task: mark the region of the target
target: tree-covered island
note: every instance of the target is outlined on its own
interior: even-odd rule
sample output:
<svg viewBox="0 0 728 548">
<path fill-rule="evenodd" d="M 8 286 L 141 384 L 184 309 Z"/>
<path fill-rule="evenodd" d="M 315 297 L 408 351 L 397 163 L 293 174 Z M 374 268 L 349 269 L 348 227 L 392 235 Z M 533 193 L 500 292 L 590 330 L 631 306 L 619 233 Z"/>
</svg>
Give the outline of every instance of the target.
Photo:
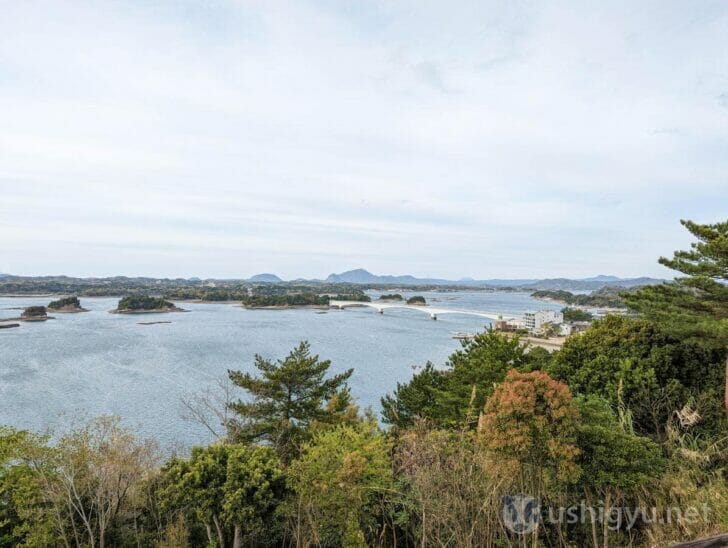
<svg viewBox="0 0 728 548">
<path fill-rule="evenodd" d="M 42 306 L 31 306 L 26 308 L 25 308 L 20 317 L 21 320 L 26 321 L 44 321 L 48 319 L 46 307 Z"/>
<path fill-rule="evenodd" d="M 625 301 L 623 295 L 631 291 L 626 288 L 618 286 L 607 286 L 588 294 L 575 294 L 569 291 L 563 290 L 537 290 L 531 294 L 532 297 L 540 299 L 554 301 L 572 306 L 598 307 L 611 308 L 626 308 Z"/>
<path fill-rule="evenodd" d="M 372 299 L 363 293 L 331 295 L 327 294 L 319 294 L 311 292 L 303 292 L 301 293 L 263 294 L 254 294 L 244 297 L 241 302 L 244 307 L 249 309 L 266 308 L 276 309 L 314 307 L 317 308 L 328 308 L 331 300 L 338 300 L 368 302 Z"/>
<path fill-rule="evenodd" d="M 66 313 L 85 312 L 89 310 L 82 308 L 79 298 L 75 296 L 69 296 L 50 302 L 47 307 L 48 309 L 58 313 Z"/>
<path fill-rule="evenodd" d="M 139 313 L 155 313 L 178 312 L 184 311 L 173 303 L 162 298 L 145 295 L 132 295 L 122 298 L 119 302 L 116 309 L 111 311 L 113 313 L 126 313 L 130 314 Z"/>
</svg>

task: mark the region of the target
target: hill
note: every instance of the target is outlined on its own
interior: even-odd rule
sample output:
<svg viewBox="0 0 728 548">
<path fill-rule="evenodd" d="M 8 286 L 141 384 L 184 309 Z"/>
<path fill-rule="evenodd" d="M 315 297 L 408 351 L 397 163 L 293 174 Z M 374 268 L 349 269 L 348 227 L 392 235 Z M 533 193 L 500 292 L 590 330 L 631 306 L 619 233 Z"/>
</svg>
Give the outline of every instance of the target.
<svg viewBox="0 0 728 548">
<path fill-rule="evenodd" d="M 248 281 L 252 282 L 275 283 L 279 283 L 284 281 L 281 278 L 274 274 L 268 273 L 260 273 L 262 274 L 257 274 L 249 278 Z"/>
</svg>

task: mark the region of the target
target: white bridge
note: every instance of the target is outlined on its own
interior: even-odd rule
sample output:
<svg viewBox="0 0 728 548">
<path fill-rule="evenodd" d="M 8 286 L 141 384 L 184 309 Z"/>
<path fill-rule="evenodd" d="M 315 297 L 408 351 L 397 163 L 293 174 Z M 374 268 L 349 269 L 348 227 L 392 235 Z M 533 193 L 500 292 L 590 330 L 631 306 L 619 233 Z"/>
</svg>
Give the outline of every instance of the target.
<svg viewBox="0 0 728 548">
<path fill-rule="evenodd" d="M 439 315 L 448 314 L 459 314 L 475 316 L 486 318 L 492 320 L 497 320 L 512 321 L 519 318 L 511 316 L 504 316 L 502 313 L 462 309 L 455 309 L 434 307 L 426 305 L 413 305 L 395 302 L 388 302 L 376 301 L 372 302 L 356 301 L 332 300 L 328 303 L 331 308 L 337 308 L 342 309 L 354 307 L 368 307 L 376 309 L 382 315 L 385 309 L 404 309 L 415 310 L 429 315 L 435 321 Z"/>
</svg>

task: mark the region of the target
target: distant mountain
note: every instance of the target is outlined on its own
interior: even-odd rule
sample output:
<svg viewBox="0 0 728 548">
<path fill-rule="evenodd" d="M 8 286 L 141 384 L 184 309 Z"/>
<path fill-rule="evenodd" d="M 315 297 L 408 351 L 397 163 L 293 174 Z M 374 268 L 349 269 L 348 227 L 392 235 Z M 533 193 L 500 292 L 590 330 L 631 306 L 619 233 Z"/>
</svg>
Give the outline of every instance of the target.
<svg viewBox="0 0 728 548">
<path fill-rule="evenodd" d="M 627 288 L 661 283 L 665 280 L 645 277 L 635 278 L 620 278 L 615 276 L 603 275 L 580 279 L 557 278 L 551 279 L 493 279 L 477 280 L 470 278 L 462 278 L 458 280 L 451 280 L 432 278 L 419 278 L 409 275 L 376 275 L 364 269 L 356 269 L 337 274 L 330 274 L 325 281 L 331 283 L 380 284 L 405 285 L 454 285 L 480 287 L 509 287 L 536 290 L 540 289 L 549 290 L 581 290 L 588 291 L 595 290 L 608 286 L 614 286 L 618 285 Z"/>
<path fill-rule="evenodd" d="M 537 290 L 549 290 L 590 291 L 612 286 L 619 286 L 627 288 L 649 285 L 660 284 L 666 280 L 645 277 L 635 278 L 620 278 L 613 276 L 598 276 L 593 278 L 577 279 L 558 278 L 550 279 L 543 279 L 524 284 L 517 285 L 523 288 Z"/>
<path fill-rule="evenodd" d="M 6 278 L 11 276 L 10 274 L 0 273 L 0 278 Z"/>
<path fill-rule="evenodd" d="M 346 283 L 369 284 L 396 284 L 407 285 L 430 284 L 455 284 L 456 282 L 444 280 L 437 280 L 421 278 L 416 278 L 410 275 L 397 276 L 387 275 L 382 276 L 373 274 L 363 269 L 354 269 L 356 270 L 347 271 L 340 274 L 330 274 L 325 281 L 331 283 Z"/>
<path fill-rule="evenodd" d="M 262 274 L 257 274 L 248 279 L 248 281 L 255 282 L 278 283 L 284 281 L 275 274 L 267 273 L 260 273 Z"/>
<path fill-rule="evenodd" d="M 609 283 L 621 281 L 619 277 L 607 275 L 598 275 L 596 276 L 582 279 L 581 281 L 587 281 L 605 282 Z"/>
</svg>

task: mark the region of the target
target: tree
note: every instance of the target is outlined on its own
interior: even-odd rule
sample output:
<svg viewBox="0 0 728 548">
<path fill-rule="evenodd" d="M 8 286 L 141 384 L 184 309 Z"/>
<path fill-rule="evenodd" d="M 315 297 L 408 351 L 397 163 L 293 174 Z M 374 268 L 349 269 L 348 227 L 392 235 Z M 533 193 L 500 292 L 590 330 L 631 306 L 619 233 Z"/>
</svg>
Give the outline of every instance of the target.
<svg viewBox="0 0 728 548">
<path fill-rule="evenodd" d="M 285 478 L 278 459 L 272 448 L 217 444 L 206 447 L 194 447 L 189 459 L 173 459 L 162 469 L 166 484 L 160 493 L 162 504 L 168 510 L 185 511 L 204 525 L 208 538 L 208 543 L 222 548 L 230 544 L 231 538 L 233 548 L 239 548 L 245 538 L 253 545 L 273 543 L 276 537 L 276 511 L 285 493 Z"/>
<path fill-rule="evenodd" d="M 223 487 L 226 480 L 228 451 L 225 445 L 218 444 L 207 447 L 193 447 L 189 459 L 173 459 L 163 467 L 162 472 L 165 479 L 165 485 L 159 495 L 163 509 L 169 510 L 186 510 L 205 527 L 209 544 L 219 543 L 220 548 L 226 544 L 222 521 Z"/>
<path fill-rule="evenodd" d="M 317 432 L 303 450 L 301 457 L 290 465 L 290 483 L 296 495 L 294 512 L 295 516 L 296 545 L 303 546 L 307 545 L 364 547 L 372 544 L 372 540 L 378 538 L 382 528 L 381 520 L 377 519 L 382 507 L 381 500 L 392 492 L 391 444 L 383 434 L 377 430 L 374 420 L 366 420 L 354 425 L 341 425 L 335 428 Z"/>
<path fill-rule="evenodd" d="M 418 419 L 436 417 L 438 413 L 437 408 L 437 392 L 445 388 L 446 376 L 443 372 L 436 369 L 432 363 L 428 362 L 422 370 L 416 373 L 408 383 L 397 383 L 397 387 L 393 394 L 384 396 L 381 400 L 383 421 L 400 429 L 408 428 L 414 425 Z"/>
<path fill-rule="evenodd" d="M 593 315 L 587 311 L 577 308 L 564 307 L 562 311 L 565 322 L 573 322 L 592 321 Z"/>
<path fill-rule="evenodd" d="M 530 492 L 536 496 L 542 492 L 544 485 L 562 482 L 569 483 L 578 477 L 580 472 L 576 460 L 579 450 L 576 444 L 576 435 L 579 414 L 568 386 L 554 380 L 546 373 L 539 371 L 523 373 L 511 369 L 486 403 L 484 412 L 480 418 L 478 428 L 487 449 L 496 458 L 513 467 L 514 472 L 526 474 L 536 489 Z"/>
<path fill-rule="evenodd" d="M 692 398 L 705 402 L 701 411 L 707 427 L 714 412 L 709 406 L 709 399 L 705 397 L 720 377 L 721 371 L 714 366 L 722 359 L 718 352 L 689 340 L 683 341 L 650 320 L 613 315 L 594 322 L 591 327 L 578 337 L 569 338 L 546 367 L 547 372 L 556 379 L 569 385 L 573 392 L 582 395 L 597 395 L 606 399 L 616 409 L 621 403 L 632 411 L 636 430 L 640 433 L 662 438 L 668 418 Z"/>
<path fill-rule="evenodd" d="M 18 431 L 10 428 L 0 427 L 0 546 L 42 546 L 60 544 L 62 539 L 58 532 L 51 512 L 46 512 L 43 494 L 40 483 L 30 466 L 25 461 L 28 455 L 45 450 L 46 438 L 40 437 L 26 431 Z"/>
<path fill-rule="evenodd" d="M 27 545 L 53 545 L 103 547 L 108 544 L 119 545 L 121 531 L 129 517 L 131 503 L 142 480 L 153 471 L 156 461 L 156 446 L 153 442 L 137 440 L 129 431 L 121 427 L 117 417 L 103 416 L 87 425 L 62 436 L 55 446 L 48 446 L 45 439 L 26 435 L 17 450 L 16 459 L 24 474 L 23 499 L 16 499 L 16 507 L 28 516 L 29 526 L 26 530 L 29 536 L 25 541 Z M 52 525 L 52 534 L 49 538 L 39 539 L 35 529 L 47 523 Z"/>
<path fill-rule="evenodd" d="M 593 508 L 596 500 L 603 501 L 605 510 L 609 510 L 613 505 L 624 506 L 639 506 L 635 504 L 627 504 L 625 498 L 633 503 L 638 489 L 659 477 L 665 467 L 660 446 L 648 438 L 635 435 L 629 430 L 629 426 L 620 421 L 606 400 L 592 396 L 579 398 L 577 402 L 580 413 L 577 440 L 580 451 L 578 462 L 583 472 L 580 483 L 588 505 Z M 609 542 L 609 520 L 604 520 L 602 524 L 602 546 L 607 547 Z M 597 534 L 596 523 L 592 518 L 591 526 L 593 543 L 596 548 L 600 545 Z"/>
<path fill-rule="evenodd" d="M 233 529 L 233 548 L 239 548 L 244 538 L 252 545 L 272 544 L 276 538 L 275 532 L 277 528 L 277 511 L 285 493 L 285 477 L 279 461 L 273 450 L 267 447 L 249 447 L 237 445 L 229 447 L 226 476 L 224 487 L 223 510 L 224 519 Z"/>
<path fill-rule="evenodd" d="M 353 372 L 351 368 L 343 373 L 326 378 L 326 374 L 331 364 L 329 360 L 319 360 L 319 355 L 311 355 L 309 343 L 304 341 L 285 358 L 274 363 L 258 355 L 255 356 L 255 366 L 262 374 L 262 378 L 238 371 L 229 371 L 230 378 L 234 384 L 246 390 L 253 398 L 248 402 L 238 401 L 231 404 L 231 409 L 239 416 L 229 422 L 231 439 L 247 442 L 266 442 L 272 444 L 285 464 L 297 455 L 300 445 L 308 437 L 307 428 L 314 422 L 334 422 L 351 403 L 346 382 Z M 337 404 L 333 407 L 327 404 L 332 401 Z"/>
<path fill-rule="evenodd" d="M 508 479 L 493 473 L 493 466 L 472 431 L 434 429 L 422 421 L 398 435 L 394 453 L 394 467 L 403 493 L 401 505 L 404 515 L 401 520 L 407 529 L 401 535 L 406 540 L 405 534 L 413 539 L 412 546 L 455 546 L 471 548 L 498 545 L 497 540 L 502 529 L 501 514 L 500 485 Z"/>
<path fill-rule="evenodd" d="M 686 220 L 680 221 L 698 241 L 691 244 L 691 250 L 675 251 L 672 259 L 661 257 L 659 263 L 686 276 L 669 283 L 645 287 L 636 292 L 625 294 L 624 297 L 630 307 L 644 313 L 680 336 L 702 340 L 707 339 L 724 348 L 728 347 L 728 221 L 714 224 L 700 224 Z M 728 417 L 728 353 L 726 351 L 724 373 L 724 409 Z"/>
<path fill-rule="evenodd" d="M 410 426 L 417 417 L 429 419 L 441 426 L 455 427 L 464 425 L 475 427 L 486 399 L 493 392 L 495 385 L 503 380 L 508 370 L 513 368 L 525 371 L 541 368 L 545 354 L 536 349 L 528 353 L 518 337 L 512 337 L 493 331 L 486 331 L 462 342 L 462 348 L 451 355 L 444 371 L 437 371 L 430 363 L 406 385 L 398 384 L 395 394 L 386 396 L 382 400 L 384 418 L 386 422 L 400 426 Z"/>
</svg>

